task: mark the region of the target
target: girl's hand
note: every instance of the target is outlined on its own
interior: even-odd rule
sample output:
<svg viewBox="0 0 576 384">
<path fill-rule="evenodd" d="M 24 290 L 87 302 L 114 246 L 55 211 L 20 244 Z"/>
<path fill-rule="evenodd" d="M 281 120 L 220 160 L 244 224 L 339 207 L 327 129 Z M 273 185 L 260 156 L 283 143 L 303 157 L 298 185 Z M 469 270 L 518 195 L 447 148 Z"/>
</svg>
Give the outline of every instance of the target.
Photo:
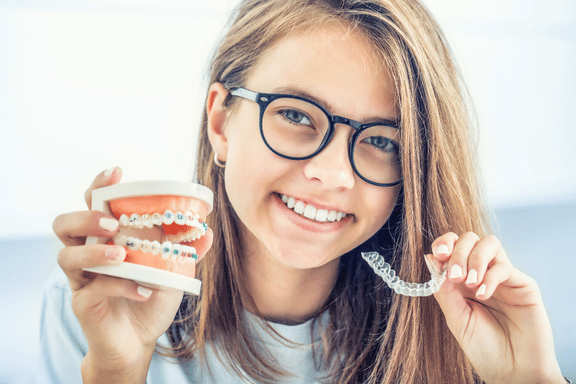
<svg viewBox="0 0 576 384">
<path fill-rule="evenodd" d="M 453 233 L 448 233 L 435 240 L 432 246 L 433 256 L 439 263 L 447 263 L 447 279 L 435 296 L 444 314 L 449 327 L 480 377 L 487 383 L 559 383 L 565 383 L 555 357 L 551 328 L 536 281 L 512 267 L 499 241 L 493 236 L 479 238 L 475 233 L 467 233 L 459 237 Z"/>
<path fill-rule="evenodd" d="M 182 292 L 173 290 L 153 290 L 143 287 L 132 281 L 82 271 L 83 268 L 101 265 L 113 265 L 121 263 L 126 255 L 124 247 L 104 244 L 85 245 L 86 237 L 91 236 L 110 238 L 117 232 L 118 223 L 114 217 L 97 211 L 84 211 L 59 215 L 53 223 L 54 232 L 66 247 L 59 252 L 58 263 L 68 277 L 72 291 L 72 308 L 81 325 L 89 345 L 89 350 L 82 364 L 82 374 L 85 382 L 106 380 L 116 382 L 145 382 L 148 368 L 158 338 L 166 331 L 173 320 L 182 298 Z M 120 182 L 121 170 L 116 168 L 99 174 L 85 194 L 86 203 L 90 208 L 92 190 Z"/>
</svg>

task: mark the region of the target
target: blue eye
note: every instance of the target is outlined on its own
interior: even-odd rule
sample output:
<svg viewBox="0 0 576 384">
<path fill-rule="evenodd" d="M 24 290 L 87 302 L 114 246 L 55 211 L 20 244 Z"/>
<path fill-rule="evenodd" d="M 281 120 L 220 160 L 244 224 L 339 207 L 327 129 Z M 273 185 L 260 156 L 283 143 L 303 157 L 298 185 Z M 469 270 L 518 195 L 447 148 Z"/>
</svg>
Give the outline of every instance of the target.
<svg viewBox="0 0 576 384">
<path fill-rule="evenodd" d="M 384 152 L 391 153 L 393 152 L 396 153 L 398 152 L 398 146 L 394 142 L 394 141 L 388 138 L 381 136 L 370 136 L 363 139 L 362 142 L 371 145 L 375 147 L 379 150 Z"/>
<path fill-rule="evenodd" d="M 309 118 L 303 113 L 297 110 L 284 110 L 280 112 L 288 120 L 293 123 L 305 125 L 310 125 L 312 124 Z"/>
</svg>

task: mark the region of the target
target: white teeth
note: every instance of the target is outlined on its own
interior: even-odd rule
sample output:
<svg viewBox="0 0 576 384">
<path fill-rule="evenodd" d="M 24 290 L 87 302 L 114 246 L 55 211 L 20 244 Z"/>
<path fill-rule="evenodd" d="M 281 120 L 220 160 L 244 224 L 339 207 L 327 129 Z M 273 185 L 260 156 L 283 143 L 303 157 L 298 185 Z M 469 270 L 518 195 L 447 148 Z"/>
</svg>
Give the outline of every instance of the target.
<svg viewBox="0 0 576 384">
<path fill-rule="evenodd" d="M 161 252 L 162 258 L 166 260 L 167 259 L 170 257 L 172 248 L 172 243 L 168 241 L 166 241 L 162 243 L 161 248 Z"/>
<path fill-rule="evenodd" d="M 163 223 L 169 225 L 173 223 L 174 221 L 174 215 L 172 211 L 168 210 L 166 210 L 163 216 Z"/>
<path fill-rule="evenodd" d="M 314 220 L 316 216 L 316 208 L 311 205 L 307 205 L 304 210 L 304 211 L 303 215 L 308 218 Z"/>
<path fill-rule="evenodd" d="M 141 216 L 137 214 L 132 214 L 129 219 L 130 226 L 137 228 L 142 228 L 143 226 Z"/>
<path fill-rule="evenodd" d="M 176 259 L 181 253 L 182 245 L 178 244 L 173 244 L 172 247 L 172 255 L 171 255 L 173 259 Z"/>
<path fill-rule="evenodd" d="M 162 215 L 159 213 L 153 213 L 152 216 L 152 224 L 158 226 L 162 224 Z"/>
<path fill-rule="evenodd" d="M 129 216 L 122 214 L 119 219 L 120 226 L 136 228 L 140 229 L 144 227 L 151 228 L 155 225 L 160 226 L 164 224 L 169 225 L 174 223 L 178 225 L 191 227 L 183 238 L 194 240 L 202 236 L 206 233 L 207 227 L 206 223 L 202 221 L 199 215 L 188 211 L 186 213 L 178 212 L 174 213 L 167 209 L 163 214 L 156 212 L 157 213 L 138 215 L 140 214 L 133 214 Z"/>
<path fill-rule="evenodd" d="M 305 209 L 305 203 L 301 202 L 303 201 L 298 201 L 295 205 L 294 207 L 294 211 L 299 214 L 303 214 Z"/>
<path fill-rule="evenodd" d="M 130 222 L 129 218 L 126 214 L 122 214 L 119 220 L 120 225 L 124 227 L 125 227 L 129 226 Z"/>
<path fill-rule="evenodd" d="M 150 253 L 151 249 L 151 242 L 147 240 L 143 240 L 141 244 L 140 250 L 144 252 Z"/>
<path fill-rule="evenodd" d="M 155 255 L 161 254 L 162 258 L 166 260 L 171 257 L 173 259 L 183 261 L 197 260 L 198 256 L 195 247 L 183 245 L 166 241 L 161 244 L 157 241 L 141 240 L 137 238 L 124 236 L 126 235 L 118 234 L 114 238 L 114 244 L 124 246 L 132 250 L 138 250 Z"/>
<path fill-rule="evenodd" d="M 194 241 L 204 236 L 208 228 L 207 224 L 201 220 L 200 215 L 189 211 L 184 212 L 178 211 L 175 213 L 167 209 L 164 213 L 148 213 L 140 215 L 135 213 L 129 216 L 125 214 L 121 214 L 119 220 L 121 226 L 141 229 L 145 227 L 151 228 L 155 225 L 160 226 L 164 224 L 169 225 L 174 223 L 183 227 L 180 232 L 173 234 L 166 234 L 165 240 L 162 244 L 158 241 L 141 240 L 132 236 L 128 237 L 119 233 L 113 238 L 115 244 L 124 246 L 131 250 L 136 250 L 155 255 L 159 255 L 164 259 L 172 258 L 174 260 L 182 262 L 193 262 L 198 259 L 197 251 L 194 247 L 178 244 L 182 242 Z"/>
<path fill-rule="evenodd" d="M 154 254 L 152 255 L 157 255 L 160 253 L 161 249 L 161 244 L 157 241 L 152 241 L 150 247 L 150 253 Z"/>
<path fill-rule="evenodd" d="M 185 225 L 186 221 L 186 219 L 183 213 L 181 212 L 176 212 L 175 216 L 175 220 L 174 222 L 179 225 Z"/>
<path fill-rule="evenodd" d="M 185 221 L 186 225 L 190 225 L 189 226 L 193 224 L 195 218 L 193 213 L 189 211 L 188 211 L 184 214 L 185 218 Z"/>
<path fill-rule="evenodd" d="M 324 222 L 327 220 L 328 212 L 327 210 L 323 209 L 319 209 L 316 213 L 315 220 L 320 222 Z"/>
<path fill-rule="evenodd" d="M 320 222 L 330 222 L 339 221 L 343 219 L 346 215 L 345 213 L 334 210 L 329 211 L 325 209 L 318 209 L 313 206 L 300 201 L 286 195 L 282 194 L 281 198 L 288 208 L 293 209 L 295 212 L 308 218 Z"/>
<path fill-rule="evenodd" d="M 149 214 L 143 214 L 141 217 L 143 226 L 148 227 L 146 228 L 151 228 L 153 227 L 152 218 Z"/>
</svg>

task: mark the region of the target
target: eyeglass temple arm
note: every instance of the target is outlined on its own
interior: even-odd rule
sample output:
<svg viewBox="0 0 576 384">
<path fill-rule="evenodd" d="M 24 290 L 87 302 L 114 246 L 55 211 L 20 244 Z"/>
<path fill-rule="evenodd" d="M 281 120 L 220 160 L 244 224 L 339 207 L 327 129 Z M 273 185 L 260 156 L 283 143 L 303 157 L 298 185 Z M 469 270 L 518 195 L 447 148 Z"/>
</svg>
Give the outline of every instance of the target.
<svg viewBox="0 0 576 384">
<path fill-rule="evenodd" d="M 244 88 L 234 88 L 229 91 L 231 95 L 240 97 L 257 102 L 259 94 L 256 92 L 248 90 Z"/>
</svg>

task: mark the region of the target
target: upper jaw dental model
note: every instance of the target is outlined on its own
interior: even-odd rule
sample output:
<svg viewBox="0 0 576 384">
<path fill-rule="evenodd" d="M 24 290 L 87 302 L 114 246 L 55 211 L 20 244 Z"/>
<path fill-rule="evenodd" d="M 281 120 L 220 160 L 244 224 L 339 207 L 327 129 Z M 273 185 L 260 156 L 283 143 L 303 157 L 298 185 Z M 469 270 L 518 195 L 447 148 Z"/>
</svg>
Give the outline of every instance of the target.
<svg viewBox="0 0 576 384">
<path fill-rule="evenodd" d="M 92 267 L 84 270 L 133 280 L 150 287 L 167 287 L 198 295 L 200 291 L 201 282 L 194 278 L 196 264 L 206 253 L 212 244 L 213 233 L 206 223 L 206 217 L 211 212 L 213 203 L 213 194 L 211 190 L 199 184 L 171 181 L 144 181 L 118 184 L 94 190 L 92 194 L 92 209 L 111 214 L 117 218 L 120 224 L 119 230 L 113 240 L 91 237 L 87 238 L 87 244 L 112 243 L 126 247 L 126 259 L 121 265 Z"/>
</svg>

